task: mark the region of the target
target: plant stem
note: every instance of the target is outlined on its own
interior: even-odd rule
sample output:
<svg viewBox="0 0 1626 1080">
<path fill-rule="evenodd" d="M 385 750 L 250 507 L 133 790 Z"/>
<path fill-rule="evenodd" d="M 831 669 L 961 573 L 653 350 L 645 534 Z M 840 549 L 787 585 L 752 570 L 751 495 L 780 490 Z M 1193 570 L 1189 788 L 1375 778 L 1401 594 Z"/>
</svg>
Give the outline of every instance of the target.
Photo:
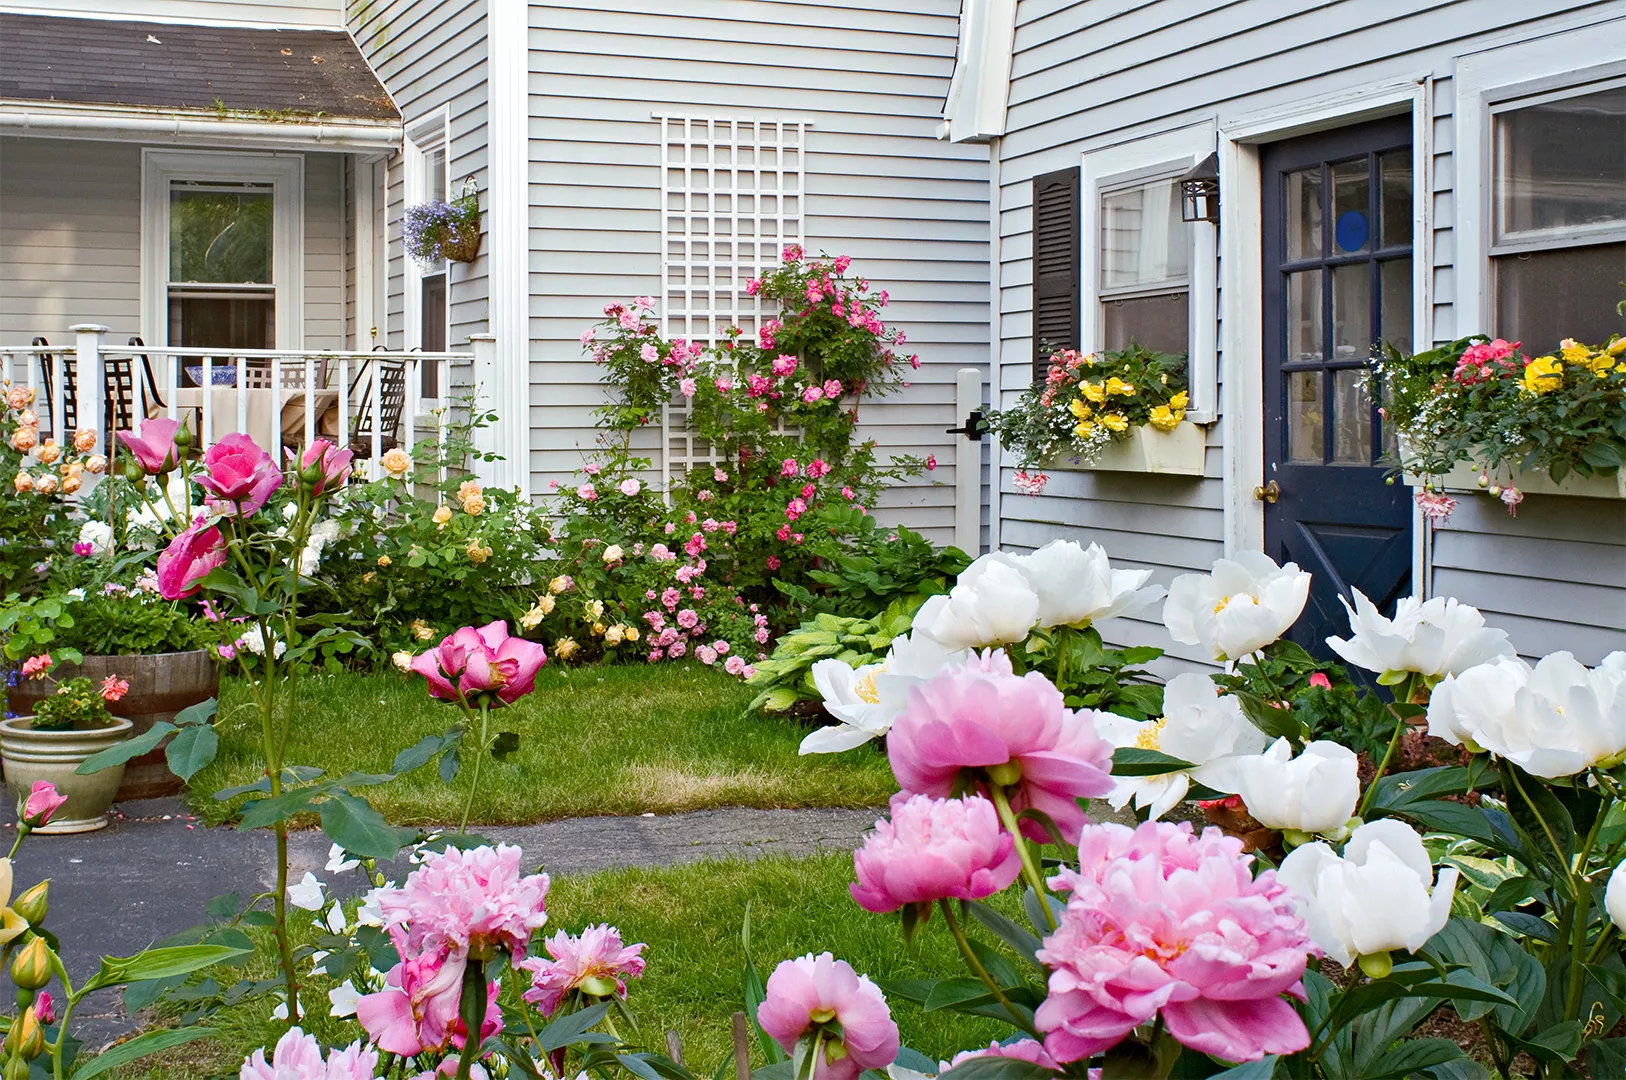
<svg viewBox="0 0 1626 1080">
<path fill-rule="evenodd" d="M 31 830 L 19 823 L 18 834 L 7 856 L 8 860 L 14 859 L 24 839 Z"/>
<path fill-rule="evenodd" d="M 1405 718 L 1397 714 L 1395 730 L 1382 759 L 1379 763 L 1375 774 L 1356 811 L 1356 816 L 1363 818 L 1368 810 L 1375 795 L 1378 781 L 1383 777 L 1397 747 L 1402 738 L 1407 726 Z M 1408 702 L 1413 682 L 1409 678 L 1404 685 Z"/>
<path fill-rule="evenodd" d="M 997 784 L 990 784 L 989 789 L 1000 820 L 1013 837 L 1025 877 L 1035 893 L 1049 929 L 1053 931 L 1059 926 L 1049 905 L 1042 875 L 1034 861 L 1027 841 L 1020 831 L 1020 826 L 1003 787 Z"/>
<path fill-rule="evenodd" d="M 1607 807 L 1600 806 L 1579 853 L 1575 872 L 1576 909 L 1573 917 L 1570 942 L 1571 958 L 1570 984 L 1566 1001 L 1565 1019 L 1577 1019 L 1584 990 L 1584 968 L 1587 945 L 1586 939 L 1590 915 L 1591 882 L 1587 872 L 1589 859 L 1604 819 L 1607 815 Z"/>
<path fill-rule="evenodd" d="M 1517 766 L 1510 766 L 1506 773 L 1507 778 L 1523 799 L 1534 817 L 1540 824 L 1543 832 L 1557 857 L 1562 858 L 1563 848 L 1552 829 L 1524 788 L 1517 775 Z M 1576 882 L 1573 868 L 1569 868 L 1566 878 L 1571 896 L 1576 895 Z"/>
<path fill-rule="evenodd" d="M 66 993 L 56 1041 L 49 1045 L 53 1080 L 63 1080 L 62 1063 L 62 1052 L 69 1026 L 69 1022 L 76 1002 L 75 995 Z"/>
<path fill-rule="evenodd" d="M 990 990 L 995 999 L 1003 1006 L 1013 1019 L 1015 1026 L 1038 1038 L 1040 1033 L 1016 1008 L 976 956 L 962 927 L 953 912 L 951 903 L 945 899 L 939 899 L 938 904 L 949 929 L 965 961 L 975 974 Z"/>
<path fill-rule="evenodd" d="M 466 834 L 467 825 L 478 788 L 482 760 L 486 751 L 489 713 L 489 705 L 483 701 L 480 707 L 480 734 L 472 766 L 472 775 L 469 793 L 459 824 L 459 834 Z"/>
<path fill-rule="evenodd" d="M 460 1054 L 457 1075 L 458 1080 L 468 1080 L 474 1062 L 480 1055 L 481 1035 L 488 1004 L 488 996 L 484 970 L 484 961 L 470 957 L 467 962 L 462 980 L 459 1005 L 459 1013 L 466 1029 L 464 1046 Z"/>
</svg>

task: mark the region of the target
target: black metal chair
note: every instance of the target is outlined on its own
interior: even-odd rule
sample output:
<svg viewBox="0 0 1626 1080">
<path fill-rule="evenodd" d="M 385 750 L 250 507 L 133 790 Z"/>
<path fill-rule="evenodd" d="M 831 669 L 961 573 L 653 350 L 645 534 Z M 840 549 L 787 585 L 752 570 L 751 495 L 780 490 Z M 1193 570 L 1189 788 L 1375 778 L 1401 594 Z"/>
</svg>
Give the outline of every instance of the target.
<svg viewBox="0 0 1626 1080">
<path fill-rule="evenodd" d="M 134 355 L 125 357 L 103 356 L 104 390 L 102 432 L 109 436 L 114 431 L 132 429 L 136 417 Z M 54 415 L 49 433 L 63 442 L 71 438 L 81 425 L 78 413 L 76 356 L 63 356 L 62 361 L 63 384 L 62 405 L 62 422 L 59 426 Z M 43 352 L 40 356 L 45 400 L 50 410 L 55 408 L 55 378 L 53 370 L 53 354 Z M 144 391 L 159 408 L 163 406 L 148 358 L 142 354 Z M 50 346 L 47 338 L 40 336 L 33 339 L 34 346 Z M 132 337 L 130 345 L 142 345 L 140 337 Z"/>
<path fill-rule="evenodd" d="M 400 446 L 398 434 L 406 397 L 406 365 L 398 361 L 367 360 L 351 382 L 350 395 L 354 401 L 358 386 L 362 386 L 355 422 L 350 434 L 349 447 L 359 459 L 372 456 L 374 423 L 378 422 L 380 454 Z"/>
<path fill-rule="evenodd" d="M 166 404 L 159 392 L 159 382 L 155 375 L 149 356 L 144 352 L 133 354 L 132 359 L 139 358 L 142 368 L 143 387 L 142 392 L 142 402 L 146 417 L 156 416 L 162 410 L 166 408 Z M 146 349 L 144 341 L 139 335 L 129 337 L 128 345 L 135 349 Z"/>
</svg>

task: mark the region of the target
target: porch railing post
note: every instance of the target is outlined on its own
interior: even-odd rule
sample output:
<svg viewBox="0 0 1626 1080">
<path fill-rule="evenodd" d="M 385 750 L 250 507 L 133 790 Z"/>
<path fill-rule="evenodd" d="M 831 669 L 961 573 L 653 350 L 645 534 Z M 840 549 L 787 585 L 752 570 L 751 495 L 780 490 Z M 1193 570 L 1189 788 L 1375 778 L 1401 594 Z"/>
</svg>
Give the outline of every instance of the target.
<svg viewBox="0 0 1626 1080">
<path fill-rule="evenodd" d="M 104 362 L 102 351 L 105 336 L 111 329 L 105 325 L 88 324 L 75 324 L 68 329 L 76 335 L 76 382 L 77 418 L 80 427 L 96 430 L 103 442 L 103 453 L 111 454 L 114 440 L 112 431 L 103 431 L 106 407 Z M 75 433 L 64 430 L 66 425 L 53 423 L 53 427 L 59 428 L 58 437 L 60 443 L 66 445 L 72 442 Z"/>
<path fill-rule="evenodd" d="M 480 410 L 483 395 L 491 393 L 496 384 L 496 337 L 490 334 L 476 334 L 470 336 L 473 358 L 473 385 L 471 389 L 471 408 Z M 473 430 L 471 436 L 477 450 L 484 452 L 495 452 L 498 442 L 494 426 Z M 476 461 L 473 469 L 483 484 L 491 485 L 499 473 L 501 462 Z M 497 423 L 501 424 L 506 419 L 513 422 L 505 409 L 498 412 Z M 451 394 L 449 386 L 442 388 L 442 395 L 449 408 Z M 443 415 L 441 426 L 444 433 L 447 418 Z"/>
<path fill-rule="evenodd" d="M 978 555 L 981 546 L 982 474 L 983 442 L 980 436 L 972 437 L 961 432 L 955 440 L 955 545 L 970 555 Z M 956 420 L 969 425 L 971 413 L 980 410 L 983 398 L 981 371 L 973 368 L 961 368 L 956 373 Z"/>
</svg>

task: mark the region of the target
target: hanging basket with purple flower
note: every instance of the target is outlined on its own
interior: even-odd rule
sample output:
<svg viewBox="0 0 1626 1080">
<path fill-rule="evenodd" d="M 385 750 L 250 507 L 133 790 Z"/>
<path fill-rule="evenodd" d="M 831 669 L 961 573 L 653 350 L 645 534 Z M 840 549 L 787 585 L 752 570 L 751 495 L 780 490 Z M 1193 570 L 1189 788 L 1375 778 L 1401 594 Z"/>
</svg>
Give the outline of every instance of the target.
<svg viewBox="0 0 1626 1080">
<path fill-rule="evenodd" d="M 481 239 L 479 197 L 472 192 L 450 201 L 434 200 L 407 208 L 403 218 L 403 240 L 407 253 L 422 264 L 431 265 L 444 261 L 472 262 L 478 253 Z"/>
</svg>

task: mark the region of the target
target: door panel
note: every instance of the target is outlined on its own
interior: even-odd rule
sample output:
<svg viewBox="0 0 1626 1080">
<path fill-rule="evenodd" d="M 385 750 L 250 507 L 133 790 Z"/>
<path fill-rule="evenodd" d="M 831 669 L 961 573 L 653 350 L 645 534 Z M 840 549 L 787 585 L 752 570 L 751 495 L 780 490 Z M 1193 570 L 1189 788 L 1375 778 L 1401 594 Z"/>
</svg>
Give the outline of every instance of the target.
<svg viewBox="0 0 1626 1080">
<path fill-rule="evenodd" d="M 1387 613 L 1411 588 L 1411 503 L 1404 485 L 1386 485 L 1381 460 L 1394 443 L 1361 380 L 1375 341 L 1386 340 L 1405 350 L 1411 347 L 1412 188 L 1409 115 L 1268 145 L 1262 150 L 1265 480 L 1276 484 L 1278 498 L 1264 505 L 1265 551 L 1280 562 L 1293 561 L 1314 575 L 1307 612 L 1288 636 L 1317 656 L 1331 657 L 1324 638 L 1347 632 L 1347 619 L 1337 598 L 1357 588 Z"/>
</svg>

